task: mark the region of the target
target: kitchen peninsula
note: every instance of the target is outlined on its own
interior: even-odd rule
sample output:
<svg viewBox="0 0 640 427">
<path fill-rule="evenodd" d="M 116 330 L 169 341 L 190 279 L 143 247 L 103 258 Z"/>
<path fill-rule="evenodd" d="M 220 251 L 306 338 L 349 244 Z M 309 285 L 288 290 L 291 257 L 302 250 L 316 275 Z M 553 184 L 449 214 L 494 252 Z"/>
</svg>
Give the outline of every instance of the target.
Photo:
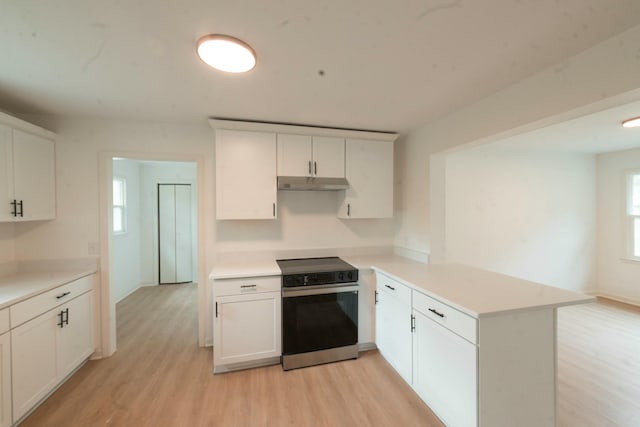
<svg viewBox="0 0 640 427">
<path fill-rule="evenodd" d="M 371 302 L 370 313 L 376 313 L 369 321 L 375 325 L 375 343 L 383 356 L 438 416 L 448 425 L 473 426 L 513 425 L 528 426 L 553 426 L 556 422 L 556 313 L 557 307 L 594 302 L 593 297 L 459 264 L 424 264 L 395 255 L 341 256 L 344 260 L 361 271 L 360 291 L 375 294 L 363 300 Z M 280 275 L 276 262 L 264 261 L 254 266 L 244 264 L 216 266 L 211 273 L 215 299 L 216 286 L 228 279 Z M 363 284 L 362 280 L 375 271 L 375 283 Z"/>
</svg>

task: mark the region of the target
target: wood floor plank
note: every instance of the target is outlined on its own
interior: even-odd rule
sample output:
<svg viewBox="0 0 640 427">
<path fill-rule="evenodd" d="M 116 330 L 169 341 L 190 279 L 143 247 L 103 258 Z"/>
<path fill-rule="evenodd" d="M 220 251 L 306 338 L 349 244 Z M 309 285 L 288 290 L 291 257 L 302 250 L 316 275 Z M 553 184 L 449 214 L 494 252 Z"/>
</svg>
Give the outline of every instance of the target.
<svg viewBox="0 0 640 427">
<path fill-rule="evenodd" d="M 442 426 L 439 420 L 376 351 L 363 353 L 359 359 L 284 372 L 279 365 L 217 375 L 212 375 L 212 350 L 197 346 L 197 289 L 195 285 L 164 285 L 140 289 L 117 305 L 118 351 L 110 358 L 89 362 L 24 421 L 22 426 L 147 426 L 151 427 L 238 426 L 394 426 Z"/>
<path fill-rule="evenodd" d="M 110 358 L 89 362 L 23 422 L 22 426 L 147 426 L 151 427 L 254 426 L 441 426 L 440 421 L 376 351 L 364 352 L 359 359 L 285 372 L 278 365 L 218 375 L 212 375 L 212 350 L 197 346 L 197 290 L 195 285 L 171 285 L 140 289 L 117 305 L 118 351 Z M 558 313 L 558 426 L 565 427 L 640 426 L 640 309 L 607 301 L 595 304 L 562 308 Z"/>
</svg>

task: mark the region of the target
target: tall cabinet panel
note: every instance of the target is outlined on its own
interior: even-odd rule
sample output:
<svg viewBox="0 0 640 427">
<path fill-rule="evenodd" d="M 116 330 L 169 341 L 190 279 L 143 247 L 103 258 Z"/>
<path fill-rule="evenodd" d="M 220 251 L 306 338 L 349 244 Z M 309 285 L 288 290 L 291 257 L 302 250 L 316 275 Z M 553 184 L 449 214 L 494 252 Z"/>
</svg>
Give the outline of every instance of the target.
<svg viewBox="0 0 640 427">
<path fill-rule="evenodd" d="M 346 139 L 346 177 L 350 185 L 346 192 L 338 214 L 339 218 L 389 218 L 393 216 L 393 143 L 388 141 L 377 141 L 357 139 Z"/>
<path fill-rule="evenodd" d="M 57 374 L 56 349 L 57 324 L 60 320 L 59 311 L 52 310 L 16 328 L 11 331 L 12 349 L 13 412 L 13 420 L 17 421 L 42 399 L 60 381 Z"/>
<path fill-rule="evenodd" d="M 277 188 L 276 167 L 276 133 L 227 130 L 216 130 L 216 219 L 276 219 Z"/>
<path fill-rule="evenodd" d="M 93 353 L 92 324 L 93 326 L 92 305 L 92 292 L 87 292 L 76 298 L 63 307 L 65 311 L 65 324 L 64 328 L 57 328 L 56 331 L 58 335 L 56 340 L 57 356 L 57 371 L 59 379 L 65 377 L 69 374 L 86 359 Z"/>
<path fill-rule="evenodd" d="M 16 219 L 21 220 L 42 220 L 55 218 L 55 197 L 54 142 L 50 140 L 14 129 L 13 133 L 14 185 L 15 190 L 14 197 L 21 202 L 20 211 L 23 214 Z"/>
<path fill-rule="evenodd" d="M 0 427 L 8 427 L 12 425 L 12 409 L 11 380 L 11 347 L 10 332 L 5 332 L 0 337 Z"/>
<path fill-rule="evenodd" d="M 14 221 L 14 216 L 12 213 L 12 204 L 14 191 L 13 174 L 13 154 L 12 131 L 8 126 L 0 125 L 0 222 L 5 221 Z"/>
<path fill-rule="evenodd" d="M 376 279 L 376 344 L 381 354 L 403 378 L 407 383 L 411 384 L 412 378 L 412 340 L 411 323 L 412 319 L 411 302 L 411 290 L 406 286 L 391 281 L 379 273 Z"/>
<path fill-rule="evenodd" d="M 442 420 L 448 425 L 454 426 L 469 427 L 476 426 L 477 415 L 477 390 L 476 379 L 477 375 L 476 352 L 476 346 L 428 318 L 421 313 L 414 311 L 415 327 L 413 350 L 413 386 L 417 393 Z"/>
</svg>

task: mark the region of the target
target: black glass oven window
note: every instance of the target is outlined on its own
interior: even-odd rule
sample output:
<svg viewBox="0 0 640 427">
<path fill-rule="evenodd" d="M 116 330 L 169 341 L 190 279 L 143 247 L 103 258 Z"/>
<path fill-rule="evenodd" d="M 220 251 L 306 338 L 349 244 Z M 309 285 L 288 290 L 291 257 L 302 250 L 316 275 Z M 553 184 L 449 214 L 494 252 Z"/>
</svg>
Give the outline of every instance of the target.
<svg viewBox="0 0 640 427">
<path fill-rule="evenodd" d="M 295 354 L 357 344 L 358 295 L 357 291 L 283 298 L 283 354 Z"/>
</svg>

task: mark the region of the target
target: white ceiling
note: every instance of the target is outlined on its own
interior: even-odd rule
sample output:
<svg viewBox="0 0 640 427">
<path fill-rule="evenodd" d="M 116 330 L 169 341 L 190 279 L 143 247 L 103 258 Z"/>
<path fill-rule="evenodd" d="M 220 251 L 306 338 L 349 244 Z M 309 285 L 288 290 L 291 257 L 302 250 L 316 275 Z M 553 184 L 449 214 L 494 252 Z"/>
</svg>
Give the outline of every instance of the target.
<svg viewBox="0 0 640 427">
<path fill-rule="evenodd" d="M 37 113 L 182 122 L 197 122 L 209 117 L 218 117 L 405 132 L 492 93 L 640 23 L 640 0 L 442 0 L 438 1 L 332 0 L 181 0 L 0 0 L 0 108 L 19 114 Z M 246 75 L 231 75 L 211 70 L 195 56 L 195 41 L 206 33 L 222 33 L 236 36 L 251 44 L 258 53 L 258 66 Z"/>
<path fill-rule="evenodd" d="M 521 134 L 501 140 L 496 143 L 502 146 L 518 149 L 528 149 L 557 152 L 597 154 L 640 147 L 640 128 L 623 128 L 620 123 L 627 119 L 640 116 L 640 100 L 604 110 Z"/>
</svg>

